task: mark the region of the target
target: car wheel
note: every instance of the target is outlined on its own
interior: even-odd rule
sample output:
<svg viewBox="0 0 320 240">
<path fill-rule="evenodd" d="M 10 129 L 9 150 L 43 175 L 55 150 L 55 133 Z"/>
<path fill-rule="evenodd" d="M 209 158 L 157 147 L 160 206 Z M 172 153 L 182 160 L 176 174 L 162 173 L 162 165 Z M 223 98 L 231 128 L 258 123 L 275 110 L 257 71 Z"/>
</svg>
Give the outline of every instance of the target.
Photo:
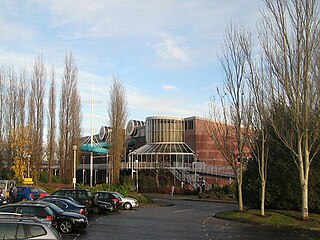
<svg viewBox="0 0 320 240">
<path fill-rule="evenodd" d="M 71 222 L 67 221 L 63 221 L 60 225 L 59 227 L 61 232 L 64 233 L 70 233 L 72 231 L 73 227 Z"/>
<path fill-rule="evenodd" d="M 110 210 L 112 212 L 116 211 L 115 210 L 115 209 L 114 205 L 111 205 Z"/>
<path fill-rule="evenodd" d="M 130 210 L 132 207 L 133 206 L 129 203 L 125 203 L 124 206 L 124 207 L 126 210 Z"/>
<path fill-rule="evenodd" d="M 94 214 L 100 214 L 102 212 L 100 207 L 99 206 L 95 206 L 92 211 L 93 211 Z"/>
</svg>

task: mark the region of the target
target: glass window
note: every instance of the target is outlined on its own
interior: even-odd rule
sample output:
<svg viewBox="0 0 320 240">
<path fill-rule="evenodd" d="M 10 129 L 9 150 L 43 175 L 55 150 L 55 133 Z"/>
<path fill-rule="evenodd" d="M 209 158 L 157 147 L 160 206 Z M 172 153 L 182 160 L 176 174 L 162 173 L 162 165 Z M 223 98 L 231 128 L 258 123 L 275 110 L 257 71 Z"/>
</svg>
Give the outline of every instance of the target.
<svg viewBox="0 0 320 240">
<path fill-rule="evenodd" d="M 17 224 L 15 223 L 1 223 L 0 226 L 0 238 L 3 239 L 15 239 L 16 232 L 17 228 Z"/>
<path fill-rule="evenodd" d="M 24 225 L 23 224 L 19 224 L 18 226 L 16 238 L 19 239 L 26 239 L 24 231 Z"/>
<path fill-rule="evenodd" d="M 37 217 L 44 218 L 45 218 L 49 215 L 52 215 L 53 213 L 52 214 L 51 209 L 49 213 L 48 210 L 50 208 L 46 207 L 41 207 L 37 208 Z"/>
<path fill-rule="evenodd" d="M 38 190 L 35 188 L 30 188 L 30 192 L 33 193 L 38 193 Z"/>
<path fill-rule="evenodd" d="M 76 191 L 72 190 L 66 190 L 64 195 L 69 196 L 75 199 L 77 199 L 77 196 Z"/>
<path fill-rule="evenodd" d="M 38 225 L 29 225 L 30 234 L 31 235 L 27 237 L 37 237 L 41 236 L 46 235 L 47 232 L 46 231 L 42 226 Z"/>
<path fill-rule="evenodd" d="M 54 201 L 54 205 L 55 204 L 59 207 L 64 210 L 67 209 L 68 205 L 65 203 L 61 201 Z"/>
<path fill-rule="evenodd" d="M 15 211 L 14 212 L 14 207 L 12 206 L 5 206 L 7 207 L 2 207 L 1 209 L 1 213 L 2 212 L 14 213 Z"/>
<path fill-rule="evenodd" d="M 78 192 L 79 198 L 80 199 L 87 199 L 87 195 L 85 191 L 80 191 Z"/>
<path fill-rule="evenodd" d="M 36 212 L 34 207 L 28 206 L 18 206 L 16 210 L 16 212 L 20 214 L 32 216 L 36 216 Z"/>
</svg>

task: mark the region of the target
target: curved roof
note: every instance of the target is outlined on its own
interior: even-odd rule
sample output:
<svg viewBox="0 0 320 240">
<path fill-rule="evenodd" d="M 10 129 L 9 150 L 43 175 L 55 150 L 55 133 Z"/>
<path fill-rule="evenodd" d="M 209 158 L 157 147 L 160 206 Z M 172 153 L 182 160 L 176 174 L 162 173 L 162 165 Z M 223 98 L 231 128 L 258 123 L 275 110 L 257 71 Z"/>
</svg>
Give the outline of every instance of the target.
<svg viewBox="0 0 320 240">
<path fill-rule="evenodd" d="M 149 143 L 137 149 L 132 152 L 134 154 L 189 154 L 194 154 L 193 150 L 185 143 Z"/>
</svg>

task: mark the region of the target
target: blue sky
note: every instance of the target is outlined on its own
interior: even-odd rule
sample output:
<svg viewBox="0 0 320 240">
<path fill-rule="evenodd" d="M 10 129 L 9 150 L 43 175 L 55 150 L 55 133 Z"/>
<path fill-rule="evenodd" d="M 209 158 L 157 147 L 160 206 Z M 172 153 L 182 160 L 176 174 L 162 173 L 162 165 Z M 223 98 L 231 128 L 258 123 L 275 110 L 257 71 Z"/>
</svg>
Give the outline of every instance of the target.
<svg viewBox="0 0 320 240">
<path fill-rule="evenodd" d="M 94 105 L 93 130 L 96 134 L 102 125 L 108 125 L 108 101 L 110 84 L 114 75 L 118 75 L 126 90 L 129 114 L 128 119 L 145 120 L 149 115 L 182 117 L 197 116 L 204 117 L 208 115 L 208 104 L 222 80 L 221 68 L 217 57 L 222 43 L 225 30 L 231 23 L 242 23 L 250 28 L 255 28 L 260 16 L 259 12 L 263 1 L 254 0 L 118 0 L 0 0 L 0 67 L 13 66 L 17 69 L 23 68 L 30 69 L 37 55 L 42 54 L 48 67 L 55 66 L 57 74 L 57 81 L 60 82 L 65 52 L 71 49 L 77 62 L 79 70 L 79 87 L 82 100 L 83 126 L 84 134 L 90 133 L 91 119 L 91 106 L 84 101 L 91 99 L 91 82 L 93 82 L 94 99 L 98 102 Z"/>
</svg>

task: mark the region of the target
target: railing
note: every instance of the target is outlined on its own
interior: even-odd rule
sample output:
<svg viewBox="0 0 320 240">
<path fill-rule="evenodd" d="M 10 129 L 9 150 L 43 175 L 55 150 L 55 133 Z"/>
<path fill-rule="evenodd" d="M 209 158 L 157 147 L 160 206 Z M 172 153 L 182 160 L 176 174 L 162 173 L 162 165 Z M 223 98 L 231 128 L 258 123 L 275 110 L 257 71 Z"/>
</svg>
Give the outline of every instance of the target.
<svg viewBox="0 0 320 240">
<path fill-rule="evenodd" d="M 203 184 L 204 184 L 206 189 L 210 189 L 211 187 L 204 179 L 200 179 L 200 176 L 197 174 L 190 174 L 188 171 L 180 169 L 179 170 L 175 169 L 170 169 L 170 171 L 174 176 L 174 177 L 180 181 L 186 182 L 190 184 L 194 189 L 201 189 L 202 185 Z"/>
<path fill-rule="evenodd" d="M 234 173 L 231 167 L 229 166 L 219 166 L 209 165 L 205 163 L 201 162 L 187 163 L 183 164 L 179 163 L 175 163 L 171 165 L 170 163 L 164 163 L 158 164 L 154 162 L 132 162 L 134 163 L 127 162 L 123 162 L 121 166 L 121 169 L 136 169 L 140 170 L 153 169 L 170 169 L 168 170 L 174 169 L 186 171 L 194 173 L 195 175 L 199 174 L 204 175 L 211 175 L 232 178 L 234 178 Z"/>
</svg>

